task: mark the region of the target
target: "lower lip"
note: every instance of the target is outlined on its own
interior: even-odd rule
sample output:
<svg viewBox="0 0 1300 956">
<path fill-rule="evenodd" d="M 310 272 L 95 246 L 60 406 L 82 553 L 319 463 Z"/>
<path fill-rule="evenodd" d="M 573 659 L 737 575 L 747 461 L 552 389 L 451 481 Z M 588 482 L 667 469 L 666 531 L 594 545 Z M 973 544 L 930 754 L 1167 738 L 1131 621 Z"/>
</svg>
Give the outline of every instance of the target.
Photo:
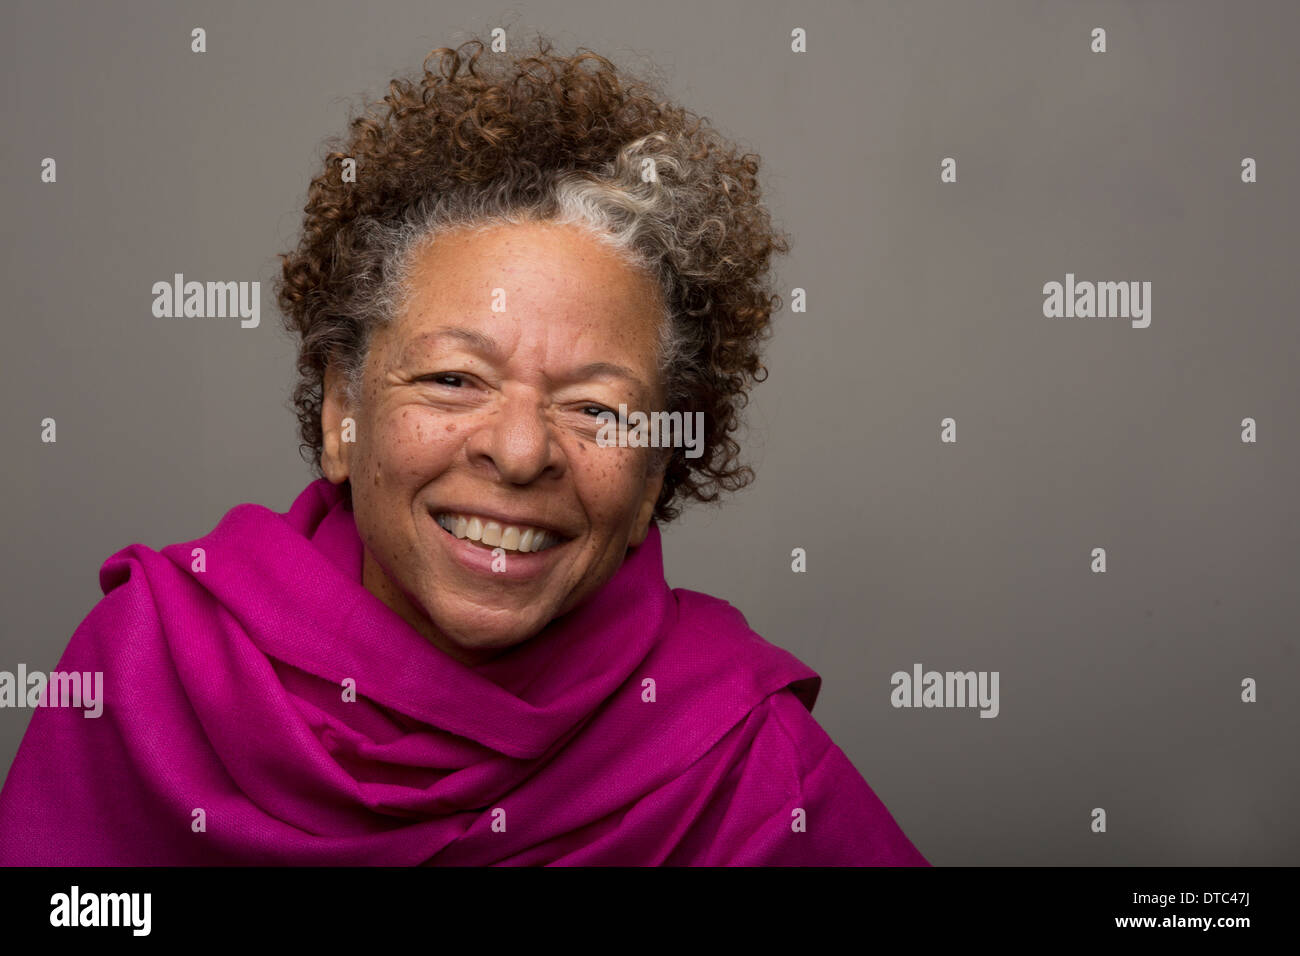
<svg viewBox="0 0 1300 956">
<path fill-rule="evenodd" d="M 523 581 L 538 577 L 554 563 L 558 551 L 570 542 L 565 542 L 552 546 L 541 552 L 518 552 L 505 549 L 501 554 L 503 561 L 499 561 L 493 548 L 474 543 L 467 539 L 457 538 L 431 518 L 434 522 L 437 532 L 454 559 L 468 570 L 494 578 L 515 581 Z M 493 569 L 493 562 L 498 563 L 498 570 Z"/>
</svg>

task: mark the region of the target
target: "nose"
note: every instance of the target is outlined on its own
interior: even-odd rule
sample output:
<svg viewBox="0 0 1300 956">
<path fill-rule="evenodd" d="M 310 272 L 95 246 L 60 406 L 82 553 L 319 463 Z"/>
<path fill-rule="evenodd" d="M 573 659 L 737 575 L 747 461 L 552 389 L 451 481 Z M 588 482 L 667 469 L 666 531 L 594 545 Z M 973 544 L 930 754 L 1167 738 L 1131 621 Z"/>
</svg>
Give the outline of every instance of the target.
<svg viewBox="0 0 1300 956">
<path fill-rule="evenodd" d="M 472 464 L 477 468 L 489 470 L 503 482 L 518 485 L 526 485 L 546 477 L 557 477 L 564 472 L 565 458 L 540 397 L 529 389 L 503 395 L 480 426 L 474 430 L 467 443 L 467 450 Z"/>
</svg>

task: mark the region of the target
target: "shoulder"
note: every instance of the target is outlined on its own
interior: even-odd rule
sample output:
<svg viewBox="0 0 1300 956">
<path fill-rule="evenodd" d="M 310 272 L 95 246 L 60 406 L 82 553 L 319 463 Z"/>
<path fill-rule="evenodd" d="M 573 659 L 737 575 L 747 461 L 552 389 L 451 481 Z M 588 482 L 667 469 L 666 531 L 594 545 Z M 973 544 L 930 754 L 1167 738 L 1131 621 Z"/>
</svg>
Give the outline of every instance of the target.
<svg viewBox="0 0 1300 956">
<path fill-rule="evenodd" d="M 311 541 L 324 521 L 341 504 L 342 492 L 323 478 L 309 483 L 283 514 L 257 503 L 245 502 L 230 507 L 210 530 L 196 538 L 176 542 L 156 550 L 140 543 L 129 544 L 108 558 L 100 568 L 99 579 L 105 598 L 117 593 L 113 603 L 121 603 L 129 599 L 142 600 L 166 593 L 151 594 L 150 585 L 174 584 L 184 578 L 210 580 L 229 574 L 247 576 L 256 572 L 268 556 L 281 556 L 312 547 Z"/>
<path fill-rule="evenodd" d="M 164 655 L 169 632 L 190 631 L 211 609 L 210 590 L 227 579 L 240 578 L 247 589 L 255 576 L 248 573 L 255 542 L 276 524 L 284 525 L 285 516 L 248 502 L 227 510 L 214 528 L 199 537 L 155 548 L 137 541 L 120 549 L 103 561 L 97 573 L 101 596 L 75 630 L 66 650 L 70 661 L 82 661 L 85 667 L 99 658 L 96 668 L 107 667 L 118 657 L 135 666 Z"/>
<path fill-rule="evenodd" d="M 713 662 L 712 677 L 725 699 L 746 704 L 731 711 L 728 728 L 684 776 L 694 780 L 691 786 L 709 794 L 669 862 L 701 865 L 928 865 L 871 786 L 811 713 L 821 685 L 821 677 L 801 659 L 757 635 L 737 608 L 718 598 L 685 589 L 675 589 L 679 618 L 674 634 L 680 646 L 695 659 Z"/>
<path fill-rule="evenodd" d="M 751 628 L 741 612 L 724 600 L 687 589 L 673 590 L 679 617 L 670 642 L 676 651 L 666 659 L 691 661 L 691 700 L 706 703 L 721 729 L 709 748 L 674 785 L 706 794 L 687 832 L 667 862 L 700 865 L 927 865 L 862 775 L 811 714 L 821 683 L 820 675 L 790 652 L 765 640 Z"/>
<path fill-rule="evenodd" d="M 751 706 L 779 689 L 788 688 L 809 712 L 814 705 L 821 686 L 821 678 L 813 669 L 789 651 L 766 640 L 751 628 L 742 612 L 725 600 L 692 590 L 677 587 L 672 593 L 676 603 L 678 618 L 671 636 L 674 649 L 716 672 L 725 672 L 751 691 Z"/>
<path fill-rule="evenodd" d="M 798 698 L 788 687 L 768 696 L 716 746 L 713 759 L 727 767 L 672 862 L 711 865 L 815 866 L 820 865 L 928 865 L 872 788 Z"/>
</svg>

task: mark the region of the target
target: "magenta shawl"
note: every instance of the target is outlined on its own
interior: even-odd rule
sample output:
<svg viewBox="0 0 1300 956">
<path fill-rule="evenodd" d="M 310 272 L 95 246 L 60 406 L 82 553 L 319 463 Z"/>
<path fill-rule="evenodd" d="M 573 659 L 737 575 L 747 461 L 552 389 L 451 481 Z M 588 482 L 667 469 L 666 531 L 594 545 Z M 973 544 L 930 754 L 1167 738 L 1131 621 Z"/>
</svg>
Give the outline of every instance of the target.
<svg viewBox="0 0 1300 956">
<path fill-rule="evenodd" d="M 110 557 L 99 572 L 104 597 L 77 629 L 56 670 L 103 673 L 103 714 L 94 719 L 71 707 L 38 707 L 0 794 L 0 865 L 388 865 L 927 864 L 870 788 L 810 714 L 821 678 L 793 656 L 761 639 L 730 604 L 693 591 L 667 588 L 657 527 L 590 601 L 496 660 L 472 668 L 444 655 L 362 586 L 360 536 L 337 488 L 322 479 L 309 485 L 284 515 L 250 503 L 233 508 L 208 536 L 157 552 L 137 543 Z M 205 569 L 193 571 L 195 547 L 204 549 Z M 347 680 L 355 681 L 355 700 L 344 700 Z"/>
</svg>

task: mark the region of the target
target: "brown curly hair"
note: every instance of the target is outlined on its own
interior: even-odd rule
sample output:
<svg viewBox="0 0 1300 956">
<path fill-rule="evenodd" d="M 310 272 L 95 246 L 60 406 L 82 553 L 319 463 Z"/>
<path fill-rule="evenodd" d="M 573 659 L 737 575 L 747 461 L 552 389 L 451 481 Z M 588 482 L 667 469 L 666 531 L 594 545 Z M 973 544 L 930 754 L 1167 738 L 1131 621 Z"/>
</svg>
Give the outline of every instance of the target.
<svg viewBox="0 0 1300 956">
<path fill-rule="evenodd" d="M 647 81 L 621 76 L 611 61 L 582 47 L 571 57 L 553 55 L 551 41 L 539 36 L 535 54 L 512 56 L 488 53 L 481 39 L 429 53 L 420 76 L 392 79 L 388 94 L 349 120 L 350 134 L 325 142 L 324 170 L 311 181 L 297 250 L 284 256 L 275 292 L 288 330 L 299 337 L 298 381 L 293 394 L 304 457 L 321 473 L 323 376 L 329 364 L 341 369 L 354 396 L 372 332 L 400 309 L 413 250 L 442 230 L 467 225 L 535 220 L 580 222 L 658 280 L 665 312 L 659 356 L 669 411 L 704 412 L 703 454 L 691 460 L 679 448 L 663 453 L 664 483 L 654 514 L 663 523 L 677 518 L 681 498 L 711 502 L 753 480 L 733 437 L 751 385 L 767 376 L 759 354 L 781 300 L 769 286 L 770 258 L 789 249 L 760 199 L 757 158 L 719 136 L 706 119 L 666 101 Z M 344 181 L 343 160 L 356 160 L 356 182 Z"/>
</svg>

